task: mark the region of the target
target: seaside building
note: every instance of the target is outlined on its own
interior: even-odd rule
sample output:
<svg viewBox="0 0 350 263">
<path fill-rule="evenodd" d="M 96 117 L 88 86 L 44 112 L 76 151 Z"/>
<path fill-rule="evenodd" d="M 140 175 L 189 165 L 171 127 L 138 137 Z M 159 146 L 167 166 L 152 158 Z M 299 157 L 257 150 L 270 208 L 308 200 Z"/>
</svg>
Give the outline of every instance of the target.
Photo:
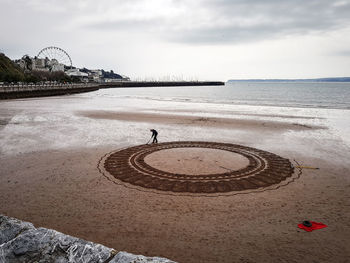
<svg viewBox="0 0 350 263">
<path fill-rule="evenodd" d="M 33 69 L 43 69 L 45 68 L 47 63 L 45 59 L 33 58 L 32 57 L 32 61 Z"/>
<path fill-rule="evenodd" d="M 89 80 L 95 82 L 103 82 L 102 78 L 103 74 L 102 75 L 102 70 L 90 70 L 89 73 Z"/>
<path fill-rule="evenodd" d="M 24 59 L 20 59 L 18 60 L 14 60 L 14 61 L 18 66 L 19 64 L 19 67 L 23 70 L 27 69 L 26 68 L 26 63 Z"/>
<path fill-rule="evenodd" d="M 64 65 L 59 63 L 56 59 L 51 59 L 53 60 L 50 60 L 48 64 L 49 64 L 49 68 L 50 68 L 52 72 L 61 71 L 65 72 L 64 71 Z"/>
<path fill-rule="evenodd" d="M 59 63 L 56 59 L 41 58 L 35 57 L 33 58 L 27 55 L 24 55 L 21 59 L 13 61 L 18 64 L 24 71 L 30 71 L 34 70 L 38 71 L 55 72 L 61 71 L 64 72 L 65 68 L 63 64 Z"/>
<path fill-rule="evenodd" d="M 81 81 L 88 82 L 89 78 L 88 79 L 89 75 L 87 73 L 83 72 L 82 72 L 77 68 L 73 68 L 75 69 L 70 69 L 65 72 L 68 76 L 72 77 L 76 77 L 80 79 Z"/>
</svg>

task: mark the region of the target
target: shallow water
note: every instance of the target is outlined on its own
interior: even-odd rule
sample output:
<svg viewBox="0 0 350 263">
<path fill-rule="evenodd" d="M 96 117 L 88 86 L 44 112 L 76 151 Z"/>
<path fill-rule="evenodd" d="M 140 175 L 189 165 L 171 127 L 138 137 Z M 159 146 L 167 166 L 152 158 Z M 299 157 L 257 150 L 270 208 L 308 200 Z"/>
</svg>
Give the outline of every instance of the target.
<svg viewBox="0 0 350 263">
<path fill-rule="evenodd" d="M 276 106 L 285 107 L 304 107 L 321 108 L 344 109 L 350 109 L 350 83 L 318 82 L 297 82 L 293 83 L 285 82 L 273 82 L 269 83 L 263 82 L 230 82 L 223 86 L 214 86 L 172 87 L 138 88 L 118 89 L 108 89 L 100 90 L 95 93 L 87 94 L 87 96 L 116 97 L 142 98 L 147 99 L 167 101 L 180 101 L 210 103 L 228 104 Z"/>
</svg>

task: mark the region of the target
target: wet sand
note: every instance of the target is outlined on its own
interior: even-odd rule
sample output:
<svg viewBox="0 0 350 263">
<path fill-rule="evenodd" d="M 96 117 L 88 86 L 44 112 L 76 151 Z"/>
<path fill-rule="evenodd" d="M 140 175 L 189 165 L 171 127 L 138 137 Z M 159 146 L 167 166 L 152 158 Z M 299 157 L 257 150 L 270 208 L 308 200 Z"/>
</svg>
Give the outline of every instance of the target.
<svg viewBox="0 0 350 263">
<path fill-rule="evenodd" d="M 221 150 L 201 148 L 177 148 L 175 149 L 170 149 L 158 151 L 146 156 L 145 159 L 145 163 L 159 170 L 177 174 L 196 175 L 224 173 L 228 171 L 236 171 L 244 168 L 249 165 L 249 160 L 245 157 L 239 154 Z"/>
<path fill-rule="evenodd" d="M 203 127 L 208 127 L 223 128 L 244 130 L 245 129 L 254 129 L 259 130 L 263 129 L 278 130 L 284 131 L 289 130 L 318 129 L 322 129 L 326 127 L 315 125 L 304 125 L 296 123 L 285 122 L 239 119 L 230 118 L 210 117 L 188 116 L 189 115 L 160 114 L 139 112 L 135 112 L 93 111 L 79 111 L 75 114 L 94 119 L 117 120 L 122 121 L 152 123 L 156 124 L 181 125 L 187 125 Z"/>
<path fill-rule="evenodd" d="M 205 197 L 199 197 L 174 194 L 158 194 L 150 191 L 130 188 L 123 184 L 110 183 L 98 170 L 98 162 L 105 154 L 120 148 L 141 144 L 137 139 L 130 139 L 124 134 L 109 143 L 96 139 L 97 143 L 84 145 L 85 138 L 81 135 L 81 147 L 66 147 L 64 141 L 71 141 L 70 136 L 79 136 L 80 132 L 74 125 L 54 122 L 52 129 L 42 128 L 47 121 L 37 122 L 20 122 L 19 117 L 13 116 L 12 120 L 3 125 L 1 132 L 2 155 L 0 161 L 1 172 L 0 181 L 0 213 L 32 222 L 36 225 L 55 229 L 61 232 L 103 244 L 117 250 L 150 256 L 162 256 L 181 262 L 347 262 L 350 255 L 349 243 L 350 237 L 350 188 L 348 147 L 328 129 L 327 123 L 302 122 L 295 118 L 285 122 L 262 120 L 245 120 L 209 117 L 201 122 L 193 122 L 193 117 L 183 116 L 180 111 L 173 119 L 160 114 L 132 111 L 121 114 L 113 110 L 101 112 L 89 110 L 85 112 L 71 110 L 72 123 L 88 122 L 100 134 L 99 125 L 106 128 L 106 137 L 110 136 L 106 127 L 113 121 L 113 131 L 115 135 L 123 127 L 132 133 L 131 137 L 135 138 L 138 128 L 157 127 L 160 141 L 198 139 L 243 144 L 269 151 L 304 165 L 319 168 L 318 170 L 304 169 L 300 178 L 284 187 L 258 193 Z M 309 233 L 297 228 L 297 224 L 304 220 L 311 220 L 328 224 L 327 228 Z M 60 147 L 49 143 L 45 131 L 63 141 Z M 1 107 L 18 108 L 19 112 L 25 108 L 14 102 Z M 31 139 L 35 141 L 32 150 L 19 145 L 31 145 Z M 42 143 L 45 147 L 36 149 L 36 143 Z M 20 150 L 15 151 L 12 146 L 17 143 Z M 91 141 L 89 130 L 85 130 L 86 136 Z M 33 120 L 40 110 L 35 110 Z M 14 136 L 8 133 L 18 131 Z M 145 135 L 151 136 L 147 129 Z M 147 123 L 143 127 L 140 122 Z"/>
</svg>

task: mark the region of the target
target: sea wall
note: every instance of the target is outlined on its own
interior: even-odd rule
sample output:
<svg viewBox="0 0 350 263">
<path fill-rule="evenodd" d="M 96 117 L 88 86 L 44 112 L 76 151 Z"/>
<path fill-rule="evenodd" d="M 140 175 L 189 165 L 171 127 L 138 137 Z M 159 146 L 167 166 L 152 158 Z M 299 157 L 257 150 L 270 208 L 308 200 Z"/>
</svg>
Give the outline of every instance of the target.
<svg viewBox="0 0 350 263">
<path fill-rule="evenodd" d="M 54 96 L 78 93 L 94 91 L 99 89 L 112 88 L 151 87 L 162 87 L 185 86 L 214 86 L 225 85 L 225 82 L 215 81 L 145 81 L 118 81 L 120 82 L 102 83 L 71 84 L 20 84 L 0 85 L 0 99 L 13 99 L 35 97 Z"/>
<path fill-rule="evenodd" d="M 214 86 L 225 85 L 225 83 L 220 81 L 119 81 L 121 82 L 104 83 L 99 86 L 101 88 L 109 88 L 128 87 L 161 87 L 182 86 Z"/>
<path fill-rule="evenodd" d="M 26 85 L 18 84 L 12 85 L 0 85 L 0 99 L 10 99 L 23 98 L 34 97 L 53 96 L 70 94 L 86 92 L 94 91 L 99 89 L 99 86 L 96 84 L 24 84 Z"/>
<path fill-rule="evenodd" d="M 140 255 L 136 255 L 125 252 L 118 252 L 111 248 L 106 247 L 102 245 L 87 241 L 58 232 L 54 230 L 43 228 L 35 228 L 33 224 L 2 215 L 0 215 L 0 262 L 3 263 L 9 262 L 13 263 L 32 262 L 77 262 L 85 263 L 90 262 L 109 263 L 144 263 L 148 262 L 152 263 L 175 263 L 165 258 L 155 257 L 147 257 Z"/>
</svg>

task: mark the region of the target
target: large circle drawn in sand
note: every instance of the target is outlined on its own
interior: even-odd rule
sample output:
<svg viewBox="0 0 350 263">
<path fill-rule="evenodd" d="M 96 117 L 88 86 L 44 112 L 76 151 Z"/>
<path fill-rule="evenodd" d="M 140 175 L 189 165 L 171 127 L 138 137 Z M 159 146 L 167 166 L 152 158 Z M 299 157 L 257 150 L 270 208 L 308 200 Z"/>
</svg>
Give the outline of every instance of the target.
<svg viewBox="0 0 350 263">
<path fill-rule="evenodd" d="M 263 188 L 279 183 L 292 176 L 294 170 L 292 165 L 289 160 L 281 157 L 272 153 L 249 147 L 233 144 L 210 142 L 169 142 L 156 144 L 135 146 L 114 152 L 107 156 L 104 161 L 104 170 L 115 178 L 126 183 L 145 188 L 174 192 L 185 193 L 225 193 Z"/>
<path fill-rule="evenodd" d="M 196 176 L 223 173 L 241 169 L 249 165 L 249 159 L 240 154 L 229 151 L 209 148 L 190 148 L 186 147 L 184 148 L 175 148 L 156 151 L 144 157 L 145 163 L 159 170 L 179 174 L 198 175 Z"/>
</svg>

